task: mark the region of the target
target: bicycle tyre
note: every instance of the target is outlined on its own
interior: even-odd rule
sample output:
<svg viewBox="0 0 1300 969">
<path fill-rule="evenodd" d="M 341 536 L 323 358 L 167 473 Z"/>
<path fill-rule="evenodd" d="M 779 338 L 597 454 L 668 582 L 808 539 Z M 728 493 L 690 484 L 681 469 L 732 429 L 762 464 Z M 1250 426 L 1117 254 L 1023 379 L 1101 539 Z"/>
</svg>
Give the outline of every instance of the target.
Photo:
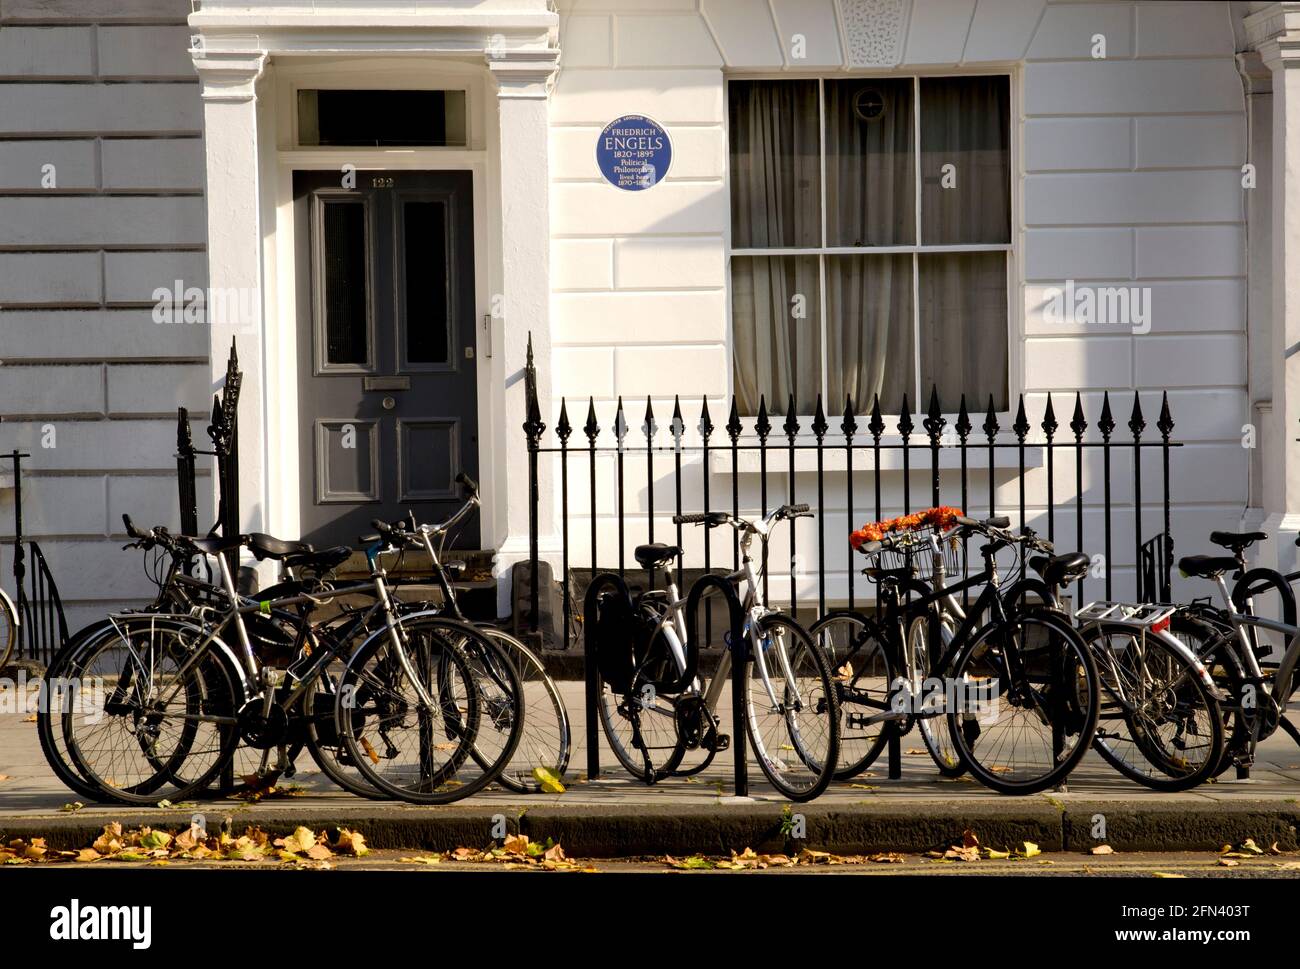
<svg viewBox="0 0 1300 969">
<path fill-rule="evenodd" d="M 983 751 L 991 756 L 988 764 L 974 746 L 992 732 L 983 730 L 977 720 L 958 708 L 949 712 L 948 721 L 955 745 L 975 778 L 998 793 L 1021 795 L 1036 793 L 1058 786 L 1086 754 L 1096 729 L 1099 700 L 1099 678 L 1089 650 L 1070 623 L 1058 613 L 1042 609 L 987 624 L 963 646 L 952 667 L 952 680 L 969 684 L 972 671 L 984 669 L 980 664 L 987 656 L 1002 664 L 1002 657 L 1014 655 L 1018 664 L 1037 657 L 1050 680 L 1045 689 L 1036 688 L 1029 678 L 1006 675 L 1007 681 L 1017 684 L 1010 703 L 1011 710 L 1026 709 L 1031 722 L 1055 721 L 1076 740 L 1064 757 L 1053 750 L 1040 759 L 1043 767 L 1018 780 L 1009 776 L 1017 771 L 997 762 L 995 755 L 1006 748 L 999 744 L 986 745 Z M 1009 650 L 1007 634 L 1017 629 L 1038 628 L 1059 639 L 1062 655 L 1059 661 L 1048 650 L 1045 656 L 1033 657 L 1021 643 Z M 989 664 L 998 677 L 976 676 L 976 680 L 998 683 L 1006 666 Z M 1020 693 L 1028 693 L 1028 703 L 1020 698 Z"/>
<path fill-rule="evenodd" d="M 840 764 L 835 773 L 835 780 L 849 780 L 867 770 L 885 748 L 894 725 L 887 721 L 881 721 L 876 736 L 860 736 L 857 728 L 850 728 L 846 721 L 850 715 L 861 710 L 863 715 L 882 713 L 889 708 L 896 675 L 889 649 L 880 643 L 874 622 L 856 612 L 833 612 L 821 617 L 809 627 L 809 634 L 825 654 L 837 691 L 841 716 L 840 745 Z M 874 649 L 866 645 L 869 638 L 875 643 Z"/>
<path fill-rule="evenodd" d="M 840 714 L 838 696 L 825 656 L 805 629 L 790 616 L 780 613 L 769 613 L 757 621 L 763 649 L 770 650 L 769 641 L 783 630 L 796 645 L 786 659 L 792 671 L 796 662 L 807 661 L 811 666 L 802 676 L 795 671 L 796 680 L 806 678 L 803 688 L 798 690 L 802 705 L 792 711 L 786 704 L 791 696 L 791 685 L 785 682 L 779 698 L 781 709 L 769 713 L 778 713 L 789 742 L 779 747 L 792 749 L 808 772 L 806 779 L 785 767 L 792 761 L 771 749 L 773 745 L 764 738 L 758 723 L 761 708 L 770 703 L 765 687 L 755 684 L 754 672 L 759 663 L 752 657 L 748 657 L 742 675 L 746 686 L 746 730 L 760 768 L 775 789 L 790 800 L 802 802 L 811 800 L 823 793 L 834 777 L 838 762 L 840 735 Z M 807 715 L 796 721 L 797 715 L 810 711 L 824 724 L 825 746 L 813 748 L 814 732 L 805 730 L 801 724 L 815 722 Z M 768 674 L 774 685 L 778 675 L 785 677 L 780 663 L 769 663 Z"/>
<path fill-rule="evenodd" d="M 1093 747 L 1116 771 L 1133 781 L 1154 790 L 1170 792 L 1189 790 L 1217 773 L 1224 750 L 1223 712 L 1188 659 L 1157 635 L 1143 635 L 1129 626 L 1096 622 L 1080 632 L 1094 653 L 1102 686 L 1101 707 Z M 1160 707 L 1172 699 L 1180 709 L 1206 710 L 1205 722 L 1191 722 L 1192 732 L 1204 741 L 1195 768 L 1187 769 L 1187 757 L 1179 758 L 1158 739 L 1161 724 L 1172 724 L 1179 732 L 1190 724 L 1177 708 L 1172 712 Z M 1170 679 L 1146 687 L 1138 678 L 1152 670 L 1159 676 L 1168 670 Z M 1129 736 L 1105 737 L 1105 724 L 1123 722 Z M 1131 666 L 1115 659 L 1116 651 L 1143 651 Z M 1124 749 L 1126 745 L 1135 749 L 1148 768 L 1140 768 Z"/>
</svg>

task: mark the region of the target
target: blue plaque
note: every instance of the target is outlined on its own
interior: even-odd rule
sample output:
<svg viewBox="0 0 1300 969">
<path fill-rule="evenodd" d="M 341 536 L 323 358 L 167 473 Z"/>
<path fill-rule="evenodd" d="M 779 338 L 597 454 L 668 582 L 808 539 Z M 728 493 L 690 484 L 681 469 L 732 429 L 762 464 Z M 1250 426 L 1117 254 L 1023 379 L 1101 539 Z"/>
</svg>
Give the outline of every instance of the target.
<svg viewBox="0 0 1300 969">
<path fill-rule="evenodd" d="M 600 133 L 596 148 L 597 163 L 605 179 L 617 188 L 629 191 L 638 191 L 654 187 L 666 174 L 672 162 L 672 144 L 667 132 L 661 125 L 642 115 L 625 115 L 609 123 Z"/>
</svg>

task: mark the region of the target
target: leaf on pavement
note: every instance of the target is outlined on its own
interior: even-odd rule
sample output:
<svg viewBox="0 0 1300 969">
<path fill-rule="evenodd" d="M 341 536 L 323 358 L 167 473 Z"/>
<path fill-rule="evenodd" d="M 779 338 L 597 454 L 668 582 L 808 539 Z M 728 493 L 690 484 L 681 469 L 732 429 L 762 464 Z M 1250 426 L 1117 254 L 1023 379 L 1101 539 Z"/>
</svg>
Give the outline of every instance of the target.
<svg viewBox="0 0 1300 969">
<path fill-rule="evenodd" d="M 543 766 L 533 767 L 532 774 L 533 778 L 539 783 L 543 792 L 557 794 L 565 793 L 566 789 L 560 776 L 553 769 Z"/>
</svg>

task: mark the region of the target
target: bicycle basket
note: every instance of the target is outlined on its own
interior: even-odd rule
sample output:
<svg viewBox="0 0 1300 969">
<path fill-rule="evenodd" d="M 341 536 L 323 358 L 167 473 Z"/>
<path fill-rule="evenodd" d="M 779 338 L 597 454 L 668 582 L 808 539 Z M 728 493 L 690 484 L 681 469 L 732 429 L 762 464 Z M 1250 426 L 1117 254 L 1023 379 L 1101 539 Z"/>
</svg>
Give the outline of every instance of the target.
<svg viewBox="0 0 1300 969">
<path fill-rule="evenodd" d="M 928 540 L 928 532 L 922 528 L 909 532 L 896 533 L 896 546 L 866 553 L 876 568 L 887 569 L 911 568 L 916 576 L 927 581 L 933 577 L 935 569 L 934 553 Z M 942 537 L 939 541 L 945 575 L 961 575 L 964 571 L 961 542 L 951 537 Z"/>
</svg>

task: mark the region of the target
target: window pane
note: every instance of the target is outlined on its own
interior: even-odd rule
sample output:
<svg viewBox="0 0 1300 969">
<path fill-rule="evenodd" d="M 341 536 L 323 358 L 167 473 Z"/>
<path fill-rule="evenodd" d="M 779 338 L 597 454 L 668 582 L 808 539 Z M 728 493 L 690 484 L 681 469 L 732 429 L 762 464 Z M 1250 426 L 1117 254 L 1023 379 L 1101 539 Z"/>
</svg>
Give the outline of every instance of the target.
<svg viewBox="0 0 1300 969">
<path fill-rule="evenodd" d="M 932 384 L 938 385 L 941 402 L 947 411 L 955 410 L 964 392 L 970 411 L 983 410 L 991 394 L 996 410 L 1008 409 L 1007 255 L 1003 252 L 921 254 L 919 258 L 920 338 L 921 388 L 926 397 Z"/>
<path fill-rule="evenodd" d="M 821 363 L 818 259 L 814 256 L 780 257 L 732 257 L 731 264 L 734 387 L 738 405 L 744 414 L 756 414 L 761 394 L 765 395 L 769 412 L 784 413 L 791 393 L 801 414 L 812 413 L 821 382 Z"/>
<path fill-rule="evenodd" d="M 446 363 L 448 359 L 448 263 L 446 219 L 446 205 L 439 201 L 404 202 L 403 209 L 403 231 L 404 235 L 406 360 L 411 363 Z"/>
<path fill-rule="evenodd" d="M 364 364 L 368 362 L 368 304 L 366 254 L 366 212 L 364 204 L 358 201 L 338 202 L 323 203 L 323 273 L 326 355 L 327 364 Z"/>
<path fill-rule="evenodd" d="M 417 90 L 342 90 L 314 89 L 298 91 L 298 116 L 299 144 L 306 146 L 416 146 L 439 147 L 467 145 L 465 91 Z"/>
<path fill-rule="evenodd" d="M 827 330 L 829 385 L 828 410 L 839 411 L 848 395 L 860 413 L 868 409 L 877 393 L 885 412 L 898 412 L 904 392 L 914 397 L 915 373 L 913 295 L 913 259 L 911 254 L 827 256 Z"/>
<path fill-rule="evenodd" d="M 914 90 L 912 79 L 826 80 L 826 127 L 827 237 L 830 246 L 909 245 L 915 242 Z"/>
<path fill-rule="evenodd" d="M 920 120 L 922 156 L 922 245 L 1010 243 L 1009 78 L 1003 77 L 922 78 Z M 950 187 L 945 187 L 945 165 L 953 165 L 947 177 Z"/>
<path fill-rule="evenodd" d="M 738 248 L 813 247 L 821 245 L 818 94 L 816 81 L 732 81 L 728 86 L 730 130 L 730 159 L 732 246 Z"/>
</svg>

